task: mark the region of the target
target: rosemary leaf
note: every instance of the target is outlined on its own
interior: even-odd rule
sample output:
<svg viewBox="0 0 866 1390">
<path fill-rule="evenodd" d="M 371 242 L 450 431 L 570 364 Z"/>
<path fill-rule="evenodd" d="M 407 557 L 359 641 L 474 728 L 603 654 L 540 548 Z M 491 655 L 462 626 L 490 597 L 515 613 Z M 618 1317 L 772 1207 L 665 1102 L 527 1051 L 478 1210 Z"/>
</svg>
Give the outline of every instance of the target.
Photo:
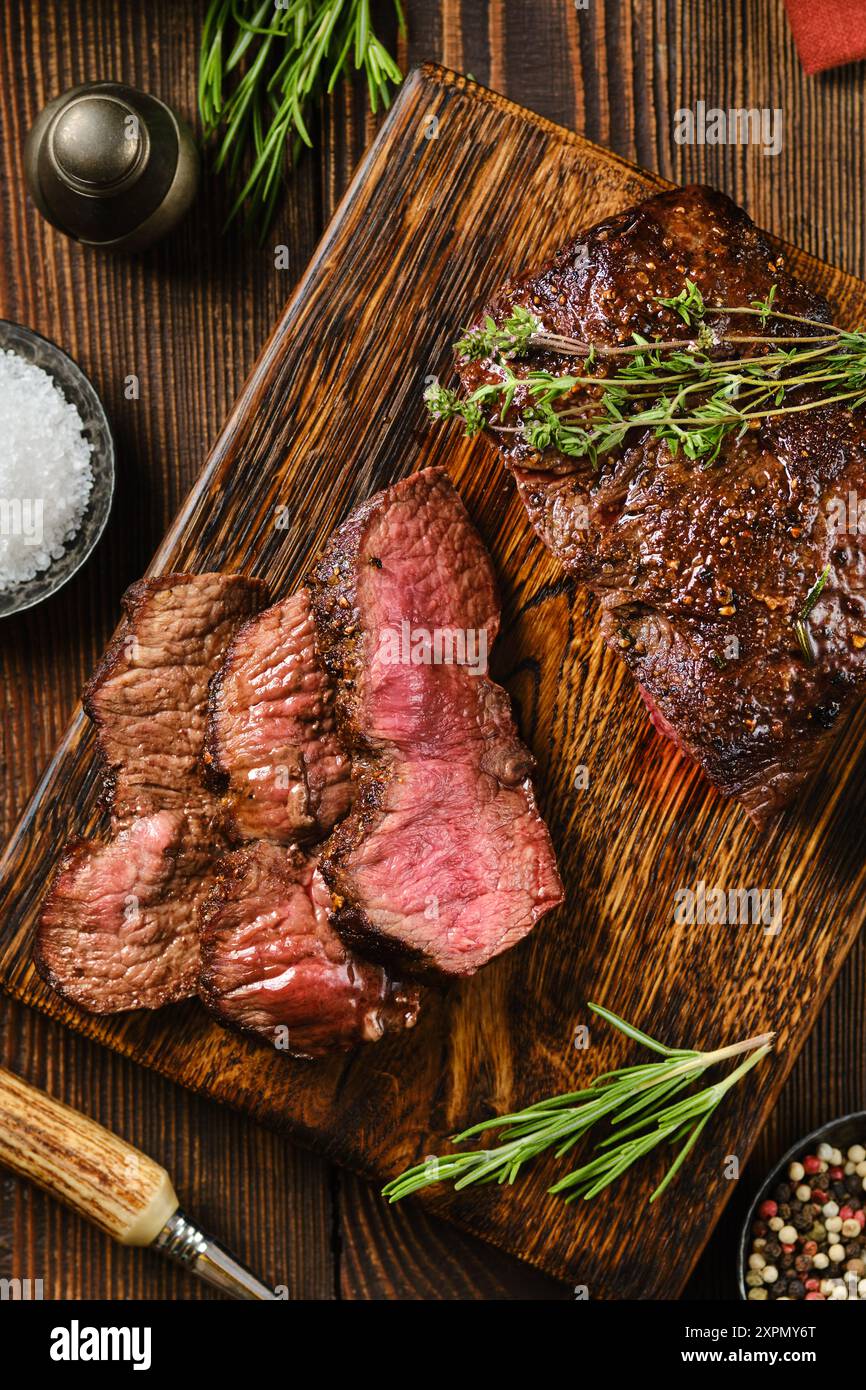
<svg viewBox="0 0 866 1390">
<path fill-rule="evenodd" d="M 591 1197 L 613 1183 L 635 1162 L 663 1142 L 686 1141 L 650 1201 L 664 1192 L 728 1091 L 771 1050 L 774 1034 L 763 1034 L 710 1052 L 668 1047 L 601 1006 L 590 1003 L 589 1008 L 626 1036 L 660 1055 L 664 1060 L 620 1068 L 596 1077 L 585 1090 L 550 1097 L 514 1113 L 490 1118 L 468 1128 L 452 1138 L 457 1145 L 486 1132 L 499 1131 L 500 1142 L 494 1147 L 431 1158 L 411 1168 L 386 1185 L 382 1192 L 392 1203 L 435 1183 L 451 1181 L 457 1190 L 478 1182 L 514 1183 L 524 1164 L 548 1150 L 559 1160 L 598 1122 L 606 1117 L 612 1125 L 611 1134 L 596 1146 L 596 1156 L 559 1179 L 549 1190 L 565 1196 L 565 1201 Z M 721 1080 L 677 1100 L 672 1099 L 712 1067 L 738 1055 L 744 1059 Z"/>
<path fill-rule="evenodd" d="M 808 618 L 826 584 L 831 568 L 829 563 L 810 589 L 799 612 L 794 620 L 794 628 L 796 637 L 805 661 L 807 665 L 814 665 L 816 660 L 815 650 L 808 624 Z"/>
<path fill-rule="evenodd" d="M 798 616 L 803 620 L 807 619 L 814 607 L 827 581 L 830 571 L 830 564 L 828 563 L 824 570 L 815 582 L 809 591 Z"/>
<path fill-rule="evenodd" d="M 391 86 L 403 80 L 401 70 L 372 28 L 369 0 L 289 0 L 277 9 L 272 0 L 209 0 L 202 32 L 198 80 L 198 104 L 206 139 L 216 140 L 215 171 L 226 170 L 235 193 L 228 222 L 244 211 L 248 221 L 257 225 L 263 239 L 272 220 L 280 185 L 280 174 L 302 145 L 314 145 L 308 119 L 319 96 L 332 91 L 341 75 L 351 67 L 365 75 L 372 113 L 389 104 Z M 399 31 L 405 33 L 405 21 L 399 0 L 393 0 Z"/>
</svg>

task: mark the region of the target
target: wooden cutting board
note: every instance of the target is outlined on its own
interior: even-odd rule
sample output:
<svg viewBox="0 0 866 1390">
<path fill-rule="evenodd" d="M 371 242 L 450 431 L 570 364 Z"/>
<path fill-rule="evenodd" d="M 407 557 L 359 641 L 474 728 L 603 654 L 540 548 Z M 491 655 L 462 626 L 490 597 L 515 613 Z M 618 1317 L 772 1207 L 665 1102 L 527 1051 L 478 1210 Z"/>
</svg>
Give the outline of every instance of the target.
<svg viewBox="0 0 866 1390">
<path fill-rule="evenodd" d="M 545 1192 L 556 1165 L 543 1159 L 511 1189 L 434 1190 L 425 1198 L 437 1212 L 599 1298 L 676 1296 L 735 1184 L 724 1174 L 732 1154 L 742 1165 L 866 913 L 866 801 L 859 764 L 866 737 L 866 707 L 856 716 L 800 806 L 772 833 L 762 836 L 651 728 L 633 681 L 598 641 L 592 605 L 535 540 L 491 444 L 428 422 L 421 399 L 427 377 L 450 374 L 450 344 L 479 301 L 507 274 L 546 255 L 579 229 L 662 187 L 659 179 L 452 73 L 429 66 L 411 74 L 246 386 L 196 485 L 154 560 L 153 570 L 222 568 L 266 577 L 278 594 L 297 587 L 310 557 L 336 523 L 365 496 L 420 466 L 446 465 L 494 556 L 503 590 L 503 630 L 493 666 L 514 697 L 523 733 L 538 758 L 538 787 L 566 884 L 568 902 L 517 949 L 445 995 L 432 997 L 415 1032 L 322 1064 L 299 1064 L 216 1027 L 195 1003 L 117 1018 L 96 1019 L 66 1004 L 43 985 L 30 966 L 31 937 L 42 893 L 67 837 L 100 829 L 93 742 L 87 721 L 77 712 L 0 862 L 0 983 L 14 996 L 197 1091 L 224 1101 L 378 1181 L 447 1146 L 448 1134 L 487 1115 L 581 1083 L 639 1054 L 603 1024 L 593 1025 L 588 1050 L 574 1048 L 574 1028 L 589 1021 L 585 1001 L 598 1000 L 672 1045 L 716 1046 L 771 1027 L 779 1030 L 778 1054 L 726 1102 L 687 1168 L 658 1205 L 645 1207 L 665 1160 L 650 1160 L 593 1202 L 570 1207 Z M 755 926 L 677 926 L 673 894 L 702 882 L 715 887 L 781 889 L 784 921 L 778 936 Z M 836 302 L 840 322 L 862 321 L 865 285 L 792 249 L 790 263 Z"/>
</svg>

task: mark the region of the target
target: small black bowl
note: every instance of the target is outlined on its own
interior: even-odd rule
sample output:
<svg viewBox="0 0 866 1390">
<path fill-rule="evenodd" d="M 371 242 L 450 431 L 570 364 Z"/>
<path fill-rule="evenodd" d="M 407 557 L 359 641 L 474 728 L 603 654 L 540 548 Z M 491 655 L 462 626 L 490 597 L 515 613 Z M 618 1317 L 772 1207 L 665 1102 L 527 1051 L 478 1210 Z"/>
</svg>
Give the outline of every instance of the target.
<svg viewBox="0 0 866 1390">
<path fill-rule="evenodd" d="M 0 319 L 0 349 L 9 350 L 41 368 L 51 377 L 66 399 L 75 405 L 82 420 L 83 432 L 93 446 L 90 462 L 93 476 L 93 486 L 80 529 L 67 545 L 63 555 L 34 577 L 0 592 L 0 618 L 31 608 L 56 592 L 77 572 L 89 557 L 103 533 L 111 510 L 115 480 L 115 451 L 113 437 L 104 408 L 92 384 L 75 362 L 55 344 L 23 325 Z"/>
<path fill-rule="evenodd" d="M 857 1142 L 866 1146 L 866 1111 L 860 1111 L 831 1121 L 797 1141 L 782 1157 L 761 1186 L 748 1211 L 741 1233 L 738 1255 L 738 1285 L 741 1299 L 747 1300 L 747 1291 L 745 1275 L 751 1237 L 752 1224 L 757 1218 L 757 1209 L 779 1183 L 786 1179 L 788 1166 L 792 1161 L 799 1160 L 807 1153 L 814 1153 L 819 1144 L 826 1142 L 843 1151 Z"/>
</svg>

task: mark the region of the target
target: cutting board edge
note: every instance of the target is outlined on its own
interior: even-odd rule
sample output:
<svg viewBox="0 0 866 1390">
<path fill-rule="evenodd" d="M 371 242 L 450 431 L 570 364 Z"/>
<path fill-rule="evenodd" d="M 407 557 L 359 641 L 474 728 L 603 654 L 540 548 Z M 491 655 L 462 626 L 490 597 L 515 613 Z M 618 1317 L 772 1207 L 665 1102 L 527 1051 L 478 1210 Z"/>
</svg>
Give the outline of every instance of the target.
<svg viewBox="0 0 866 1390">
<path fill-rule="evenodd" d="M 441 86 L 449 86 L 464 92 L 469 91 L 494 108 L 550 134 L 566 145 L 588 147 L 607 163 L 618 167 L 663 191 L 686 187 L 640 165 L 582 134 L 527 108 L 498 92 L 441 64 L 430 61 L 414 66 L 407 75 L 406 82 L 417 76 L 427 78 Z M 760 231 L 787 256 L 793 255 L 799 262 L 839 275 L 861 287 L 866 298 L 866 281 L 851 271 L 814 255 L 757 223 Z M 583 228 L 577 228 L 574 235 L 579 235 Z"/>
<path fill-rule="evenodd" d="M 207 458 L 200 474 L 157 550 L 148 572 L 153 573 L 195 510 L 211 476 L 229 445 L 244 410 L 258 383 L 270 368 L 276 344 L 306 292 L 307 286 L 316 273 L 347 206 L 353 201 L 375 151 L 375 143 L 366 153 L 315 253 L 249 375 L 225 424 Z M 648 174 L 638 166 L 546 118 L 525 110 L 506 98 L 438 65 L 426 64 L 412 70 L 402 90 L 412 92 L 419 81 L 431 81 L 463 91 L 469 90 L 495 108 L 548 132 L 564 143 L 591 147 L 606 160 L 658 187 L 675 187 L 656 175 Z M 55 764 L 86 721 L 79 705 L 25 808 L 0 862 L 0 876 L 4 870 L 7 854 L 26 828 L 45 786 L 49 782 Z M 486 1241 L 536 1267 L 550 1271 L 551 1265 L 518 1253 L 487 1233 L 482 1234 L 457 1215 L 438 1213 Z M 26 1003 L 87 1037 L 88 1016 L 73 1020 L 61 1018 L 62 1008 L 56 1010 L 39 1002 L 25 999 Z M 823 274 L 836 268 L 773 237 L 774 244 L 794 253 L 801 265 L 815 265 Z M 178 1082 L 168 1069 L 147 1061 L 149 1068 L 199 1094 L 210 1094 L 203 1085 Z M 816 1017 L 841 967 L 844 957 L 839 960 L 826 984 L 817 994 Z M 788 1051 L 781 1079 L 775 1089 L 776 1095 L 790 1070 L 808 1031 L 795 1048 Z M 769 1094 L 755 1127 L 756 1138 L 773 1104 L 773 1095 Z M 860 287 L 866 296 L 866 285 L 846 271 L 837 271 L 844 280 Z M 133 1048 L 106 1042 L 114 1051 L 135 1060 Z M 4 979 L 0 985 L 13 998 L 24 999 L 27 990 L 15 991 Z M 733 1192 L 729 1184 L 717 1206 L 716 1221 Z M 710 1229 L 678 1285 L 680 1289 L 710 1234 Z M 256 1121 L 272 1129 L 279 1127 L 256 1117 Z M 320 1151 L 328 1149 L 326 1145 L 318 1147 L 313 1143 L 308 1146 Z M 249 1116 L 249 1108 L 232 1107 Z M 355 1166 L 346 1164 L 353 1170 L 371 1176 Z M 568 1280 L 568 1272 L 555 1276 Z M 399 109 L 396 102 L 390 120 Z M 233 1104 L 228 1098 L 220 1103 Z"/>
<path fill-rule="evenodd" d="M 427 81 L 473 94 L 496 109 L 551 134 L 564 143 L 589 147 L 605 160 L 664 189 L 676 188 L 675 184 L 562 125 L 441 64 L 426 62 L 411 68 L 378 134 L 367 148 L 311 258 L 253 365 L 216 440 L 208 451 L 199 474 L 174 517 L 145 572 L 149 576 L 159 573 L 163 560 L 190 519 L 227 450 L 248 403 L 255 398 L 258 383 L 266 377 L 279 340 L 302 303 L 308 287 L 316 275 L 346 211 L 363 186 L 369 165 L 375 160 L 377 143 L 386 139 L 389 127 L 399 118 L 401 100 L 409 101 L 416 87 Z M 0 884 L 2 888 L 8 858 L 29 824 L 38 803 L 65 751 L 87 722 L 80 700 L 74 708 L 60 739 L 25 804 L 0 857 Z M 866 300 L 866 282 L 840 267 L 824 261 L 770 233 L 765 233 L 784 253 L 826 271 L 833 272 L 860 286 Z"/>
<path fill-rule="evenodd" d="M 26 987 L 0 977 L 0 992 L 19 1003 L 36 1009 L 49 1019 L 143 1067 L 184 1090 L 230 1108 L 234 1112 L 379 1188 L 384 1179 L 352 1154 L 348 1159 L 335 1151 L 331 1143 L 320 1143 L 315 1132 L 304 1126 L 281 1126 L 278 1115 L 251 1109 L 225 1096 L 217 1096 L 204 1082 L 181 1080 L 159 1059 L 143 1061 L 136 1054 L 134 1044 L 123 1039 L 109 1043 L 98 1038 L 97 1029 L 102 1016 L 91 1015 L 46 990 L 44 999 L 34 999 Z M 495 1235 L 479 1228 L 471 1219 L 439 1207 L 435 1196 L 422 1192 L 409 1200 L 417 1202 L 431 1215 L 455 1225 L 470 1235 L 564 1284 L 573 1283 L 576 1273 L 561 1261 L 554 1262 L 513 1249 Z M 744 1151 L 741 1168 L 748 1172 L 748 1163 L 760 1133 L 805 1043 L 807 1034 L 795 1045 L 770 1055 L 775 1071 L 768 1071 L 761 1091 L 766 1095 L 757 1112 L 753 1137 Z M 715 1218 L 700 1241 L 691 1244 L 684 1260 L 680 1264 L 671 1295 L 653 1295 L 653 1301 L 674 1301 L 678 1299 L 744 1174 L 734 1183 L 726 1180 L 720 1191 Z M 849 955 L 845 952 L 835 961 L 818 993 L 817 1016 Z M 232 1042 L 244 1041 L 253 1050 L 256 1044 L 232 1034 Z M 523 1176 L 523 1181 L 532 1182 L 531 1172 Z"/>
<path fill-rule="evenodd" d="M 182 501 L 145 572 L 147 578 L 160 573 L 164 560 L 189 521 L 226 452 L 247 406 L 255 398 L 258 385 L 266 377 L 284 330 L 300 307 L 309 284 L 315 276 L 345 212 L 362 186 L 378 140 L 387 137 L 388 126 L 399 117 L 399 101 L 405 90 L 408 101 L 426 66 L 420 64 L 410 71 L 378 134 L 363 155 L 348 186 L 304 271 L 256 358 L 215 441 L 207 452 L 199 474 Z M 88 728 L 88 720 L 80 699 L 74 707 L 53 752 L 26 801 L 0 856 L 0 890 L 3 885 L 8 861 L 20 838 L 25 833 L 45 790 L 50 783 L 55 769 L 78 734 Z M 121 618 L 111 637 L 116 637 L 124 624 Z"/>
</svg>

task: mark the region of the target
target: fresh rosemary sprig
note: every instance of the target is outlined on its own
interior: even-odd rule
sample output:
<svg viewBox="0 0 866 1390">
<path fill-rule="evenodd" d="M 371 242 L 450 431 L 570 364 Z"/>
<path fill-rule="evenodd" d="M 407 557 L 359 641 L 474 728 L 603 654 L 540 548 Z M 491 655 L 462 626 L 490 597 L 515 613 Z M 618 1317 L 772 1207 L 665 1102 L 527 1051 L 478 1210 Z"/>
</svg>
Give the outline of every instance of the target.
<svg viewBox="0 0 866 1390">
<path fill-rule="evenodd" d="M 430 412 L 438 419 L 460 418 L 469 437 L 488 425 L 499 433 L 512 434 L 537 452 L 551 448 L 597 467 L 602 455 L 621 445 L 630 430 L 649 430 L 675 452 L 711 467 L 732 431 L 742 435 L 763 421 L 843 403 L 852 410 L 866 404 L 866 332 L 849 332 L 805 316 L 783 313 L 775 308 L 776 286 L 749 306 L 708 305 L 696 284 L 688 279 L 679 295 L 657 299 L 696 331 L 692 340 L 649 340 L 635 333 L 630 343 L 614 345 L 571 339 L 547 330 L 533 312 L 519 305 L 500 326 L 489 316 L 479 328 L 465 332 L 455 348 L 465 360 L 491 359 L 498 375 L 464 397 L 435 383 L 425 393 Z M 757 319 L 762 328 L 773 318 L 800 326 L 801 331 L 784 336 L 721 332 L 712 322 L 719 317 Z M 534 369 L 516 373 L 512 363 L 533 353 L 543 352 L 581 360 L 581 369 L 563 373 Z M 737 355 L 719 356 L 729 344 Z"/>
<path fill-rule="evenodd" d="M 810 589 L 794 623 L 794 627 L 798 642 L 807 664 L 814 665 L 815 661 L 815 652 L 807 620 L 819 597 L 827 581 L 830 570 L 829 563 Z"/>
<path fill-rule="evenodd" d="M 351 67 L 365 73 L 372 111 L 390 103 L 390 84 L 402 81 L 402 71 L 372 29 L 369 0 L 288 0 L 277 8 L 273 0 L 211 0 L 206 14 L 200 49 L 198 103 L 206 139 L 219 135 L 215 158 L 215 170 L 226 168 L 237 193 L 228 217 L 230 222 L 244 207 L 249 220 L 258 223 L 263 237 L 273 216 L 287 153 L 295 157 L 302 144 L 313 145 L 307 122 L 311 104 L 322 92 L 332 92 L 341 74 Z M 393 0 L 401 33 L 406 29 L 400 0 Z"/>
<path fill-rule="evenodd" d="M 637 1160 L 662 1143 L 683 1144 L 666 1175 L 649 1200 L 654 1201 L 668 1186 L 727 1092 L 771 1050 L 774 1033 L 765 1033 L 713 1051 L 668 1048 L 601 1006 L 591 1003 L 588 1008 L 633 1040 L 663 1056 L 663 1061 L 619 1068 L 596 1078 L 585 1090 L 550 1097 L 513 1114 L 493 1117 L 469 1128 L 452 1138 L 455 1145 L 493 1129 L 500 1131 L 501 1141 L 496 1147 L 430 1158 L 400 1175 L 385 1186 L 383 1193 L 391 1203 L 433 1184 L 452 1181 L 456 1189 L 485 1182 L 513 1183 L 524 1164 L 552 1148 L 557 1159 L 563 1157 L 599 1119 L 608 1118 L 614 1129 L 597 1147 L 597 1156 L 562 1177 L 548 1191 L 566 1194 L 566 1201 L 592 1197 L 615 1181 Z M 673 1098 L 711 1067 L 739 1055 L 745 1059 L 723 1079 L 675 1102 Z"/>
</svg>

